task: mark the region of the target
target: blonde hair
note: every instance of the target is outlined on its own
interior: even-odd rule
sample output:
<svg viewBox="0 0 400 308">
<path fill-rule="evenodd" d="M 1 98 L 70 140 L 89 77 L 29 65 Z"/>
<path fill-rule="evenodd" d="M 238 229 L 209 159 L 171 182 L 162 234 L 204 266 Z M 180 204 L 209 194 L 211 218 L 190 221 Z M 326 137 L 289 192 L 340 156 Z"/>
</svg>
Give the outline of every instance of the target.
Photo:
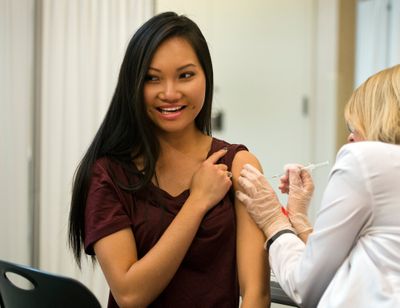
<svg viewBox="0 0 400 308">
<path fill-rule="evenodd" d="M 374 75 L 369 78 L 360 86 L 354 91 L 345 108 L 345 118 L 349 125 L 353 127 L 356 132 L 366 140 L 379 141 L 395 144 L 400 144 L 400 64 L 396 66 L 383 70 Z"/>
</svg>

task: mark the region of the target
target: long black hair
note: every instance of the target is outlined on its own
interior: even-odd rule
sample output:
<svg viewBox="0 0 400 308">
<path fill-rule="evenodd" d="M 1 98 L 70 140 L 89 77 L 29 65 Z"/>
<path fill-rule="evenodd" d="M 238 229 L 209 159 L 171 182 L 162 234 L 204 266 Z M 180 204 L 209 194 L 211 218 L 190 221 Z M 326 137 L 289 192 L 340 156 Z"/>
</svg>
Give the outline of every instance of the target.
<svg viewBox="0 0 400 308">
<path fill-rule="evenodd" d="M 138 191 L 147 185 L 152 179 L 159 154 L 159 143 L 154 132 L 153 125 L 146 112 L 143 95 L 144 82 L 153 56 L 160 44 L 172 37 L 180 37 L 185 39 L 193 48 L 198 58 L 206 77 L 206 89 L 204 105 L 195 120 L 196 127 L 205 134 L 211 135 L 211 114 L 213 90 L 213 71 L 210 53 L 205 39 L 197 25 L 187 17 L 171 12 L 166 12 L 154 16 L 141 26 L 130 40 L 121 66 L 117 85 L 108 110 L 102 123 L 87 151 L 76 170 L 73 183 L 71 205 L 69 219 L 69 243 L 77 263 L 80 267 L 81 256 L 85 234 L 84 232 L 85 212 L 92 167 L 97 159 L 106 156 L 121 164 L 128 174 L 132 174 L 133 160 L 138 157 L 143 158 L 143 167 L 139 175 L 139 182 L 131 187 L 124 188 L 133 191 Z"/>
</svg>

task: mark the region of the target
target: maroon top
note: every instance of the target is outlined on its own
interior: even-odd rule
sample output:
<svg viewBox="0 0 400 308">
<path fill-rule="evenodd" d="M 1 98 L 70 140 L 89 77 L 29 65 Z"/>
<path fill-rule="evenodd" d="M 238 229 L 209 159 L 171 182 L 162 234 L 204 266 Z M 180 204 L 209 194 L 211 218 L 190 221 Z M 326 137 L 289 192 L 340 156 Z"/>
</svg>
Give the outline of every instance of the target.
<svg viewBox="0 0 400 308">
<path fill-rule="evenodd" d="M 149 307 L 239 307 L 239 287 L 237 274 L 236 253 L 236 221 L 232 189 L 218 205 L 211 209 L 205 216 L 186 255 L 173 278 L 165 289 Z M 189 190 L 184 191 L 179 195 L 174 197 L 151 183 L 142 191 L 134 193 L 127 192 L 119 187 L 115 180 L 123 184 L 134 183 L 135 178 L 129 180 L 119 164 L 107 158 L 101 158 L 94 165 L 85 214 L 85 250 L 87 254 L 94 255 L 93 245 L 97 240 L 127 227 L 131 227 L 135 237 L 138 256 L 140 260 L 156 243 L 177 214 L 189 195 Z M 228 147 L 228 152 L 219 162 L 227 165 L 230 171 L 234 155 L 241 150 L 248 150 L 244 145 L 232 145 L 214 138 L 208 156 L 224 147 Z M 110 292 L 108 307 L 118 307 Z"/>
</svg>

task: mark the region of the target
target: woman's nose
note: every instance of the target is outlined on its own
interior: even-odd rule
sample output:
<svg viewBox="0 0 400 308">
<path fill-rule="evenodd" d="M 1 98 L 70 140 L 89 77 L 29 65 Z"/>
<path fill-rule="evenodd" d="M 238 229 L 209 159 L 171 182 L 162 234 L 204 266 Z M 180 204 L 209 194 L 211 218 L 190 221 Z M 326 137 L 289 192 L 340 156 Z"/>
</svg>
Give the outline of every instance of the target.
<svg viewBox="0 0 400 308">
<path fill-rule="evenodd" d="M 171 81 L 166 81 L 162 90 L 159 94 L 160 99 L 165 101 L 172 102 L 178 101 L 178 100 L 182 98 L 182 94 L 179 90 L 178 87 L 175 82 Z"/>
</svg>

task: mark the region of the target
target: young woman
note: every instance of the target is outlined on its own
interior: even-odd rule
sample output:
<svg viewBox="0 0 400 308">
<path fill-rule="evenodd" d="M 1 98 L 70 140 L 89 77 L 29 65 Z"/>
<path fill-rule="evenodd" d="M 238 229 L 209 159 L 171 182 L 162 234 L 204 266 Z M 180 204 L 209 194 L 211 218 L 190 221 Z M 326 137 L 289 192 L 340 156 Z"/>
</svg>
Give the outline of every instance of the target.
<svg viewBox="0 0 400 308">
<path fill-rule="evenodd" d="M 239 181 L 246 193 L 237 192 L 239 199 L 243 201 L 254 219 L 263 230 L 268 240 L 270 264 L 281 286 L 292 299 L 303 307 L 400 307 L 400 188 L 400 64 L 378 73 L 371 77 L 354 92 L 345 109 L 345 117 L 350 130 L 348 139 L 349 143 L 341 148 L 331 174 L 314 227 L 313 232 L 306 215 L 313 188 L 312 180 L 309 174 L 295 166 L 288 169 L 289 173 L 283 179 L 281 190 L 289 192 L 288 205 L 288 218 L 281 213 L 280 206 L 270 185 L 258 170 L 247 164 L 243 170 Z M 306 243 L 305 245 L 297 236 L 301 237 Z"/>
<path fill-rule="evenodd" d="M 95 255 L 110 287 L 109 307 L 238 307 L 240 293 L 243 301 L 242 307 L 266 307 L 269 302 L 269 271 L 262 245 L 265 238 L 232 192 L 237 189 L 237 178 L 244 163 L 251 163 L 260 168 L 258 161 L 243 145 L 234 145 L 211 137 L 211 107 L 213 91 L 213 74 L 210 54 L 205 39 L 196 24 L 186 17 L 168 12 L 153 17 L 141 27 L 131 39 L 121 67 L 118 83 L 108 111 L 94 139 L 79 166 L 74 179 L 70 216 L 70 243 L 79 265 L 82 248 L 88 255 Z"/>
</svg>

